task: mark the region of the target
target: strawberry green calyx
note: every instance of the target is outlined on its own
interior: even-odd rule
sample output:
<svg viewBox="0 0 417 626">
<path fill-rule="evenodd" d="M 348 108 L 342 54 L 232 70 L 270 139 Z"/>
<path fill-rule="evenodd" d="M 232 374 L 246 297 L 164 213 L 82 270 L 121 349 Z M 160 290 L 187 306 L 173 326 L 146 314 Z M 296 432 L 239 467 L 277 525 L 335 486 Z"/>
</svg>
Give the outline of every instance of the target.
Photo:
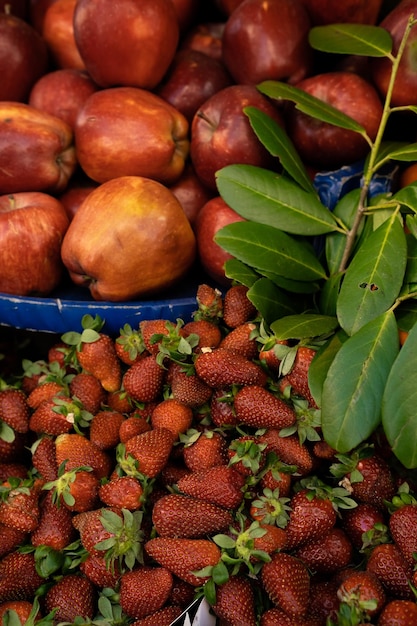
<svg viewBox="0 0 417 626">
<path fill-rule="evenodd" d="M 310 406 L 307 400 L 295 397 L 291 397 L 296 416 L 296 421 L 293 425 L 280 430 L 280 436 L 284 437 L 294 434 L 298 434 L 300 444 L 302 444 L 306 441 L 320 441 L 321 437 L 319 431 L 321 424 L 321 414 L 320 410 Z M 284 398 L 287 391 L 291 389 L 288 387 L 284 393 Z"/>
<path fill-rule="evenodd" d="M 244 467 L 250 470 L 252 474 L 256 474 L 260 470 L 263 465 L 263 461 L 264 457 L 263 453 L 267 445 L 262 443 L 258 443 L 249 437 L 248 439 L 242 438 L 237 438 L 232 441 L 228 449 L 234 453 L 229 462 L 229 465 L 233 465 L 239 463 Z"/>
<path fill-rule="evenodd" d="M 40 611 L 40 605 L 38 597 L 36 595 L 33 601 L 31 610 L 24 622 L 26 626 L 47 626 L 53 626 L 54 622 L 54 618 L 57 608 L 52 611 L 45 616 L 41 616 Z M 7 609 L 7 610 L 2 617 L 2 626 L 21 626 L 22 623 L 16 610 L 12 609 Z"/>
<path fill-rule="evenodd" d="M 117 563 L 121 571 L 132 570 L 136 563 L 143 564 L 143 545 L 144 535 L 141 527 L 143 516 L 143 511 L 138 511 L 132 512 L 126 509 L 121 509 L 121 516 L 110 510 L 103 510 L 100 519 L 103 526 L 112 536 L 94 545 L 95 549 L 103 551 L 106 563 L 109 569 L 113 571 L 116 563 Z"/>
<path fill-rule="evenodd" d="M 66 461 L 63 461 L 58 469 L 58 476 L 56 480 L 47 482 L 43 486 L 43 490 L 50 490 L 53 492 L 52 497 L 52 501 L 59 508 L 63 500 L 68 507 L 74 506 L 75 499 L 71 492 L 71 485 L 76 481 L 77 475 L 81 472 L 92 472 L 93 468 L 90 466 L 82 466 L 66 471 L 65 469 Z"/>
<path fill-rule="evenodd" d="M 131 360 L 134 361 L 138 355 L 142 354 L 145 350 L 145 346 L 142 335 L 138 329 L 133 329 L 130 324 L 126 323 L 120 330 L 120 335 L 116 339 L 116 343 L 123 347 L 126 352 Z"/>
<path fill-rule="evenodd" d="M 306 498 L 312 500 L 316 498 L 325 500 L 329 500 L 332 504 L 333 508 L 336 512 L 340 509 L 349 509 L 357 507 L 357 503 L 354 499 L 350 497 L 350 491 L 343 487 L 334 487 L 327 484 L 318 477 L 313 475 L 300 480 L 295 490 L 306 489 L 307 493 Z"/>
<path fill-rule="evenodd" d="M 289 518 L 288 511 L 291 509 L 287 502 L 290 502 L 290 498 L 286 497 L 280 497 L 279 492 L 279 488 L 272 490 L 267 487 L 263 489 L 262 495 L 251 502 L 251 516 L 257 519 L 261 519 L 264 524 L 268 524 L 275 525 L 281 528 L 285 528 Z"/>
<path fill-rule="evenodd" d="M 0 485 L 0 502 L 5 502 L 11 497 L 21 494 L 30 495 L 30 490 L 33 486 L 36 480 L 32 477 L 28 477 L 27 479 L 23 479 L 14 476 L 10 476 L 7 481 Z"/>
<path fill-rule="evenodd" d="M 85 409 L 82 403 L 76 398 L 67 398 L 67 397 L 59 395 L 54 398 L 54 406 L 52 410 L 58 414 L 63 415 L 67 421 L 73 424 L 74 429 L 78 434 L 83 434 L 81 429 L 88 427 L 93 417 L 91 413 Z"/>
<path fill-rule="evenodd" d="M 199 336 L 193 333 L 184 338 L 181 334 L 181 329 L 184 325 L 183 319 L 177 319 L 176 325 L 168 320 L 166 323 L 167 334 L 163 333 L 156 333 L 150 337 L 151 344 L 159 344 L 159 351 L 156 358 L 158 363 L 163 366 L 167 360 L 182 364 L 186 364 L 192 356 L 193 350 L 198 344 Z"/>
</svg>

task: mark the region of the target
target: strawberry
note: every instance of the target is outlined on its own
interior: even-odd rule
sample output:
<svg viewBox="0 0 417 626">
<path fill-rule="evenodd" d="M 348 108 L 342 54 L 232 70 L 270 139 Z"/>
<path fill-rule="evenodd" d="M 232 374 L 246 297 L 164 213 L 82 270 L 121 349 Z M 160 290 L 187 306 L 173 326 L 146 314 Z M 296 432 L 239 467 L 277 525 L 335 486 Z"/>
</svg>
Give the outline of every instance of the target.
<svg viewBox="0 0 417 626">
<path fill-rule="evenodd" d="M 173 583 L 173 577 L 171 572 L 165 567 L 153 566 L 143 566 L 122 574 L 120 581 L 119 603 L 123 611 L 129 618 L 139 619 L 151 614 L 163 607 L 169 597 Z"/>
<path fill-rule="evenodd" d="M 308 618 L 297 617 L 295 623 L 293 617 L 285 613 L 284 611 L 277 607 L 274 607 L 267 610 L 262 614 L 260 622 L 260 626 L 319 626 L 324 622 L 320 621 L 316 622 L 308 620 Z"/>
<path fill-rule="evenodd" d="M 289 513 L 290 508 L 288 505 L 290 498 L 280 495 L 280 491 L 278 487 L 273 490 L 268 487 L 264 487 L 263 492 L 250 502 L 249 511 L 252 518 L 253 519 L 263 524 L 274 525 L 285 529 L 289 519 Z"/>
<path fill-rule="evenodd" d="M 28 470 L 27 466 L 22 463 L 15 462 L 13 463 L 4 463 L 0 462 L 0 482 L 3 482 L 7 480 L 11 477 L 20 478 L 23 480 L 28 477 Z"/>
<path fill-rule="evenodd" d="M 61 394 L 66 395 L 66 388 L 64 384 L 56 381 L 47 381 L 39 384 L 31 391 L 27 398 L 27 402 L 28 406 L 32 409 L 36 409 L 43 401 L 53 399 L 56 395 Z"/>
<path fill-rule="evenodd" d="M 255 537 L 253 543 L 254 550 L 262 552 L 270 555 L 279 550 L 283 550 L 286 545 L 286 534 L 285 530 L 275 525 L 263 523 L 255 522 L 255 524 L 259 524 L 260 531 L 264 531 L 264 534 Z"/>
<path fill-rule="evenodd" d="M 151 424 L 153 428 L 165 428 L 171 431 L 175 440 L 177 440 L 180 434 L 185 433 L 191 426 L 193 419 L 193 410 L 187 405 L 174 398 L 168 398 L 160 401 L 155 407 L 151 416 Z"/>
<path fill-rule="evenodd" d="M 217 322 L 222 318 L 223 312 L 223 301 L 222 294 L 220 290 L 204 283 L 198 285 L 196 294 L 196 298 L 198 309 L 193 315 L 193 319 L 197 320 L 202 319 L 206 319 L 210 321 Z"/>
<path fill-rule="evenodd" d="M 152 521 L 155 529 L 159 536 L 166 537 L 180 537 L 197 538 L 217 532 L 225 532 L 233 521 L 230 511 L 217 505 L 189 496 L 172 493 L 159 498 L 152 508 Z"/>
<path fill-rule="evenodd" d="M 101 410 L 94 415 L 90 423 L 89 436 L 90 441 L 101 450 L 110 450 L 116 447 L 120 441 L 119 435 L 120 427 L 125 419 L 125 416 L 117 411 L 111 410 Z"/>
<path fill-rule="evenodd" d="M 0 436 L 0 463 L 7 463 L 21 461 L 25 454 L 25 450 L 28 444 L 27 433 L 21 433 L 14 431 L 8 426 L 9 434 L 5 437 Z M 6 429 L 3 422 L 2 429 L 3 434 Z"/>
<path fill-rule="evenodd" d="M 266 445 L 258 442 L 256 435 L 243 435 L 233 439 L 230 444 L 228 450 L 229 464 L 245 476 L 253 476 L 257 474 L 264 468 L 266 459 L 264 452 Z"/>
<path fill-rule="evenodd" d="M 195 352 L 199 352 L 205 348 L 209 348 L 213 349 L 219 346 L 222 340 L 222 333 L 217 323 L 209 320 L 198 320 L 194 319 L 185 324 L 182 329 L 182 334 L 186 339 L 191 335 L 198 335 L 198 341 L 194 348 Z"/>
<path fill-rule="evenodd" d="M 123 414 L 128 415 L 132 413 L 134 409 L 134 402 L 123 388 L 115 392 L 111 392 L 107 393 L 105 403 L 108 408 L 119 412 Z"/>
<path fill-rule="evenodd" d="M 341 528 L 333 527 L 323 535 L 315 539 L 308 541 L 297 548 L 293 554 L 305 563 L 310 570 L 320 574 L 332 574 L 338 570 L 348 566 L 351 562 L 353 554 L 353 547 L 345 532 Z"/>
<path fill-rule="evenodd" d="M 117 355 L 113 339 L 109 336 L 89 329 L 89 336 L 81 334 L 76 350 L 76 355 L 82 370 L 93 375 L 98 379 L 105 390 L 109 392 L 118 390 L 121 385 L 122 374 L 121 369 L 121 363 Z"/>
<path fill-rule="evenodd" d="M 200 379 L 194 372 L 187 371 L 180 363 L 170 362 L 168 370 L 167 382 L 170 386 L 172 397 L 192 408 L 196 408 L 202 406 L 210 400 L 212 393 L 212 388 Z"/>
<path fill-rule="evenodd" d="M 47 481 L 55 480 L 57 477 L 58 467 L 56 459 L 56 450 L 54 438 L 47 436 L 42 436 L 35 441 L 31 448 L 32 456 L 32 464 L 40 476 Z"/>
<path fill-rule="evenodd" d="M 207 384 L 216 389 L 227 387 L 231 385 L 252 385 L 265 386 L 268 377 L 259 365 L 239 354 L 233 353 L 221 347 L 210 351 L 205 351 L 197 354 L 194 365 L 197 375 Z"/>
<path fill-rule="evenodd" d="M 226 292 L 223 299 L 223 322 L 230 328 L 235 328 L 253 319 L 257 316 L 257 310 L 253 303 L 247 298 L 248 287 L 241 285 L 232 285 Z"/>
<path fill-rule="evenodd" d="M 34 411 L 30 417 L 29 422 L 29 426 L 30 430 L 39 435 L 43 434 L 53 436 L 57 436 L 64 433 L 68 433 L 72 431 L 74 427 L 74 414 L 72 408 L 71 400 L 63 395 L 59 394 L 47 400 L 44 400 Z"/>
<path fill-rule="evenodd" d="M 251 581 L 247 577 L 235 575 L 230 577 L 225 583 L 216 587 L 216 598 L 215 603 L 212 608 L 218 619 L 225 623 L 235 626 L 242 624 L 246 626 L 256 626 L 257 622 L 255 612 L 255 596 Z"/>
<path fill-rule="evenodd" d="M 60 434 L 55 440 L 56 456 L 58 468 L 64 461 L 66 471 L 83 466 L 88 466 L 92 468 L 95 475 L 98 479 L 108 477 L 112 468 L 112 462 L 107 453 L 99 448 L 83 435 L 76 433 Z"/>
<path fill-rule="evenodd" d="M 198 430 L 194 429 L 190 429 L 184 436 L 179 439 L 184 443 L 183 454 L 183 458 L 185 466 L 192 471 L 202 470 L 217 465 L 226 465 L 228 461 L 227 446 L 225 437 L 220 433 L 211 429 Z"/>
<path fill-rule="evenodd" d="M 377 621 L 378 626 L 409 626 L 417 623 L 417 605 L 415 601 L 407 600 L 395 599 L 389 601 L 382 610 Z"/>
<path fill-rule="evenodd" d="M 57 479 L 45 484 L 44 489 L 51 490 L 53 503 L 57 506 L 62 506 L 71 511 L 79 512 L 91 510 L 98 502 L 98 491 L 100 482 L 89 466 L 83 466 L 76 468 L 65 470 L 65 463 L 62 463 L 59 469 Z"/>
<path fill-rule="evenodd" d="M 186 608 L 192 603 L 195 598 L 195 587 L 173 575 L 173 585 L 169 599 L 169 603 L 181 607 Z"/>
<path fill-rule="evenodd" d="M 232 386 L 225 388 L 220 388 L 213 391 L 210 403 L 210 413 L 212 422 L 215 426 L 220 428 L 226 426 L 237 426 L 239 422 L 234 410 L 234 396 L 235 394 Z"/>
<path fill-rule="evenodd" d="M 391 512 L 388 523 L 391 536 L 393 540 L 400 550 L 404 557 L 411 566 L 415 565 L 416 561 L 413 555 L 417 552 L 417 502 L 413 497 L 409 503 L 401 502 L 398 508 Z M 393 500 L 402 500 L 397 497 Z"/>
<path fill-rule="evenodd" d="M 168 462 L 163 469 L 160 474 L 158 478 L 159 483 L 165 488 L 175 487 L 176 484 L 180 478 L 190 472 L 184 465 L 174 462 Z"/>
<path fill-rule="evenodd" d="M 374 541 L 387 537 L 387 528 L 385 525 L 385 517 L 383 512 L 376 506 L 366 503 L 358 503 L 357 507 L 344 511 L 342 519 L 342 526 L 355 548 L 359 550 L 363 548 L 365 542 Z"/>
<path fill-rule="evenodd" d="M 130 455 L 138 462 L 138 466 L 140 473 L 152 478 L 159 474 L 165 465 L 170 455 L 173 446 L 174 438 L 172 432 L 166 428 L 154 428 L 137 435 L 129 439 L 125 445 L 125 458 Z"/>
<path fill-rule="evenodd" d="M 158 354 L 160 345 L 162 340 L 162 335 L 167 337 L 175 330 L 175 325 L 169 320 L 159 318 L 161 319 L 143 320 L 139 323 L 139 328 L 146 351 L 155 356 Z"/>
<path fill-rule="evenodd" d="M 103 483 L 99 488 L 98 494 L 101 501 L 108 507 L 116 507 L 122 509 L 127 509 L 133 511 L 138 509 L 142 506 L 142 502 L 144 491 L 142 486 L 138 479 L 132 476 L 116 476 L 111 478 L 108 482 Z"/>
<path fill-rule="evenodd" d="M 123 377 L 123 387 L 132 399 L 137 402 L 146 403 L 153 402 L 161 395 L 166 372 L 164 368 L 158 363 L 154 355 L 150 355 L 145 357 L 128 368 Z"/>
<path fill-rule="evenodd" d="M 59 340 L 49 347 L 47 354 L 47 361 L 49 365 L 57 363 L 60 368 L 68 370 L 73 370 L 72 355 L 71 349 L 69 347 L 65 342 Z"/>
<path fill-rule="evenodd" d="M 36 591 L 44 581 L 42 577 L 37 573 L 34 554 L 32 552 L 24 553 L 17 551 L 13 551 L 3 557 L 0 561 L 0 602 L 4 602 L 10 600 L 32 600 Z"/>
<path fill-rule="evenodd" d="M 32 532 L 38 525 L 40 516 L 39 499 L 43 481 L 39 479 L 28 479 L 24 481 L 20 479 L 11 478 L 0 486 L 0 523 L 25 532 Z"/>
<path fill-rule="evenodd" d="M 47 491 L 41 502 L 39 523 L 37 527 L 31 534 L 30 538 L 32 546 L 39 546 L 43 545 L 48 546 L 54 550 L 63 550 L 71 541 L 75 539 L 75 534 L 72 522 L 72 513 L 65 507 L 59 507 L 54 503 L 52 491 Z"/>
<path fill-rule="evenodd" d="M 134 621 L 131 626 L 171 626 L 175 621 L 182 613 L 182 609 L 175 605 L 166 605 L 157 611 L 143 618 Z"/>
<path fill-rule="evenodd" d="M 331 579 L 312 576 L 311 580 L 309 606 L 307 616 L 313 619 L 316 619 L 318 624 L 327 624 L 326 620 L 331 620 L 335 621 L 340 607 L 340 602 L 337 593 L 340 583 L 341 582 L 334 577 L 329 578 Z"/>
<path fill-rule="evenodd" d="M 52 585 L 46 592 L 44 601 L 46 611 L 49 612 L 56 608 L 57 609 L 54 619 L 58 622 L 68 622 L 73 623 L 77 616 L 81 617 L 85 620 L 91 620 L 95 615 L 97 601 L 95 588 L 89 579 L 80 574 L 66 574 L 59 580 Z"/>
<path fill-rule="evenodd" d="M 341 479 L 341 484 L 351 491 L 353 497 L 361 502 L 365 502 L 370 503 L 380 508 L 385 508 L 385 500 L 391 500 L 396 491 L 392 472 L 390 467 L 385 459 L 376 452 L 372 445 L 365 443 L 349 453 L 349 455 L 337 454 L 337 462 L 330 465 L 330 470 L 337 478 Z"/>
<path fill-rule="evenodd" d="M 339 587 L 337 593 L 340 601 L 353 607 L 362 607 L 363 615 L 363 621 L 371 619 L 379 614 L 386 601 L 386 594 L 382 585 L 378 578 L 370 571 L 352 570 L 345 578 Z M 372 605 L 365 605 L 370 602 Z"/>
<path fill-rule="evenodd" d="M 0 522 L 0 559 L 7 554 L 11 552 L 21 544 L 22 544 L 27 536 L 26 532 L 10 526 L 5 525 Z"/>
<path fill-rule="evenodd" d="M 250 322 L 246 322 L 228 332 L 221 342 L 220 347 L 242 355 L 250 360 L 258 358 L 258 344 L 256 340 L 257 328 L 256 324 Z"/>
<path fill-rule="evenodd" d="M 310 576 L 306 566 L 297 558 L 285 552 L 277 552 L 272 555 L 270 562 L 264 563 L 261 572 L 261 578 L 264 589 L 273 603 L 287 614 L 294 618 L 303 617 L 307 611 L 309 599 Z"/>
<path fill-rule="evenodd" d="M 144 548 L 148 556 L 161 565 L 169 570 L 177 577 L 197 587 L 205 583 L 210 576 L 209 573 L 198 574 L 199 570 L 203 570 L 207 572 L 209 568 L 217 565 L 221 557 L 221 552 L 217 545 L 212 541 L 208 539 L 196 539 L 165 537 L 155 537 L 146 542 Z"/>
<path fill-rule="evenodd" d="M 119 431 L 119 438 L 120 442 L 124 443 L 133 436 L 138 435 L 144 432 L 151 430 L 151 426 L 146 419 L 136 415 L 132 414 L 123 421 L 120 426 Z"/>
<path fill-rule="evenodd" d="M 277 460 L 273 464 L 268 466 L 267 470 L 263 473 L 259 484 L 262 490 L 268 489 L 273 492 L 278 489 L 280 497 L 287 497 L 290 495 L 292 484 L 292 475 L 296 470 L 295 466 L 290 466 Z"/>
<path fill-rule="evenodd" d="M 100 381 L 92 374 L 84 372 L 76 373 L 69 384 L 69 392 L 71 397 L 78 399 L 86 411 L 94 415 L 98 412 L 106 400 L 107 394 Z"/>
<path fill-rule="evenodd" d="M 314 461 L 310 451 L 306 445 L 300 443 L 298 435 L 281 436 L 279 429 L 269 428 L 265 432 L 259 436 L 259 442 L 267 444 L 266 452 L 271 451 L 275 453 L 280 461 L 291 466 L 296 466 L 296 471 L 299 475 L 306 476 L 312 472 L 314 465 Z"/>
<path fill-rule="evenodd" d="M 33 603 L 27 600 L 12 600 L 2 603 L 0 606 L 0 622 L 1 626 L 5 626 L 13 621 L 12 615 L 16 615 L 20 624 L 31 624 L 30 618 L 33 616 Z"/>
<path fill-rule="evenodd" d="M 313 349 L 306 346 L 297 346 L 296 353 L 294 361 L 290 370 L 280 381 L 280 389 L 283 391 L 287 385 L 291 386 L 292 392 L 306 399 L 310 406 L 317 408 L 315 401 L 311 394 L 308 379 L 308 373 L 311 362 L 316 354 L 316 350 Z"/>
<path fill-rule="evenodd" d="M 233 509 L 238 507 L 241 503 L 244 497 L 245 477 L 233 467 L 222 465 L 218 465 L 184 475 L 177 483 L 178 490 L 187 495 L 192 496 L 223 507 Z"/>
<path fill-rule="evenodd" d="M 28 433 L 30 412 L 25 393 L 17 388 L 7 387 L 0 390 L 0 426 L 2 422 L 18 433 Z"/>
<path fill-rule="evenodd" d="M 113 567 L 109 567 L 103 554 L 95 555 L 88 554 L 81 562 L 79 567 L 81 572 L 97 587 L 115 589 L 118 585 L 121 574 L 117 563 L 113 564 Z"/>
<path fill-rule="evenodd" d="M 146 350 L 142 335 L 139 329 L 133 329 L 127 322 L 121 329 L 115 341 L 115 347 L 118 358 L 126 365 L 131 365 L 142 358 Z"/>
<path fill-rule="evenodd" d="M 293 408 L 280 398 L 264 387 L 257 385 L 245 386 L 238 390 L 234 399 L 234 406 L 237 418 L 240 423 L 257 428 L 267 428 L 282 429 L 293 425 L 296 421 L 296 415 Z"/>
<path fill-rule="evenodd" d="M 410 583 L 412 576 L 412 568 L 403 556 L 397 545 L 393 543 L 385 543 L 375 546 L 371 551 L 366 564 L 366 569 L 371 572 L 379 579 L 388 595 L 401 599 L 413 599 L 413 593 L 410 587 Z"/>
</svg>

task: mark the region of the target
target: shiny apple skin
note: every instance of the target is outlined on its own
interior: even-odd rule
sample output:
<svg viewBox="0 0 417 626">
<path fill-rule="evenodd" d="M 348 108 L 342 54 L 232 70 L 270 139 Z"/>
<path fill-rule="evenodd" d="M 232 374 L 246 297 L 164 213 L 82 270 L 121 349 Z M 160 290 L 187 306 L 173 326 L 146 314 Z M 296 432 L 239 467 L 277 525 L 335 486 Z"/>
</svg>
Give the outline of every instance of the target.
<svg viewBox="0 0 417 626">
<path fill-rule="evenodd" d="M 383 0 L 343 0 L 343 2 L 336 2 L 333 0 L 301 0 L 308 12 L 313 25 L 324 25 L 334 23 L 357 23 L 374 25 L 377 23 L 383 2 Z"/>
<path fill-rule="evenodd" d="M 53 196 L 40 192 L 22 192 L 0 196 L 0 292 L 22 296 L 46 296 L 60 283 L 64 270 L 60 254 L 61 244 L 69 223 L 67 215 L 61 203 Z"/>
<path fill-rule="evenodd" d="M 58 193 L 64 190 L 77 166 L 77 160 L 71 127 L 62 120 L 32 107 L 29 104 L 5 101 L 0 103 L 0 194 L 24 191 L 42 191 L 50 193 Z"/>
<path fill-rule="evenodd" d="M 188 122 L 182 114 L 158 96 L 147 90 L 131 87 L 120 87 L 100 90 L 90 96 L 80 111 L 75 126 L 75 139 L 79 163 L 86 174 L 94 181 L 102 183 L 113 178 L 130 175 L 148 177 L 168 185 L 174 183 L 182 173 L 189 151 Z"/>
<path fill-rule="evenodd" d="M 196 220 L 201 208 L 213 197 L 213 192 L 203 185 L 197 175 L 191 163 L 187 162 L 186 166 L 181 176 L 175 184 L 169 188 L 179 201 L 192 227 L 194 228 Z"/>
<path fill-rule="evenodd" d="M 85 64 L 80 54 L 74 38 L 74 31 L 73 22 L 74 12 L 77 0 L 56 0 L 47 9 L 43 18 L 42 27 L 42 35 L 48 47 L 52 59 L 56 68 L 66 68 L 81 69 L 85 70 Z"/>
<path fill-rule="evenodd" d="M 299 0 L 245 0 L 232 12 L 226 23 L 222 40 L 222 58 L 235 83 L 255 85 L 265 80 L 284 80 L 290 83 L 296 83 L 307 76 L 312 67 L 312 51 L 309 45 L 308 38 L 311 22 L 304 7 Z"/>
<path fill-rule="evenodd" d="M 162 184 L 148 178 L 127 176 L 110 180 L 93 190 L 78 209 L 65 235 L 61 250 L 62 259 L 74 283 L 89 288 L 92 296 L 95 300 L 123 301 L 148 297 L 171 287 L 184 277 L 193 264 L 196 256 L 196 239 L 190 224 L 180 204 L 170 190 Z"/>
<path fill-rule="evenodd" d="M 192 49 L 203 53 L 218 61 L 222 61 L 222 40 L 225 26 L 225 22 L 219 22 L 205 22 L 199 23 L 189 30 L 180 43 L 180 49 Z"/>
</svg>

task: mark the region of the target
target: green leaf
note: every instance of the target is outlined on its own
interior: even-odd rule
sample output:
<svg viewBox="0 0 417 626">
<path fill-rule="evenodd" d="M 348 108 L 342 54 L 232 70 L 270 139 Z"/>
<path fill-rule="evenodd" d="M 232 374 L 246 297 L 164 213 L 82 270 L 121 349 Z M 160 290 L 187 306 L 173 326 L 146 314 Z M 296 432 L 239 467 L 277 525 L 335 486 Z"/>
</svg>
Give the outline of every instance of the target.
<svg viewBox="0 0 417 626">
<path fill-rule="evenodd" d="M 277 274 L 269 272 L 264 271 L 263 274 L 268 278 L 276 285 L 281 288 L 292 293 L 304 294 L 308 294 L 315 293 L 320 289 L 320 285 L 318 282 L 308 281 L 299 281 L 291 280 Z"/>
<path fill-rule="evenodd" d="M 322 402 L 322 389 L 330 366 L 341 347 L 347 336 L 344 331 L 340 331 L 329 338 L 329 340 L 318 350 L 311 363 L 308 372 L 308 380 L 311 393 L 317 405 L 320 407 Z"/>
<path fill-rule="evenodd" d="M 11 427 L 5 422 L 1 420 L 0 421 L 0 440 L 1 440 L 8 443 L 12 443 L 15 439 L 15 432 L 12 427 Z"/>
<path fill-rule="evenodd" d="M 391 217 L 376 229 L 361 245 L 347 270 L 342 283 L 337 305 L 337 313 L 340 324 L 349 335 L 358 331 L 361 327 L 377 317 L 391 306 L 400 292 L 406 267 L 407 255 L 406 240 L 402 224 L 394 212 Z"/>
<path fill-rule="evenodd" d="M 338 326 L 338 322 L 337 318 L 318 314 L 303 313 L 298 315 L 290 315 L 277 320 L 271 324 L 271 329 L 276 337 L 280 340 L 291 339 L 300 340 L 322 336 L 325 336 L 334 331 Z"/>
<path fill-rule="evenodd" d="M 318 280 L 326 277 L 325 271 L 312 250 L 301 240 L 297 240 L 276 228 L 257 223 L 243 221 L 229 224 L 218 231 L 214 239 L 222 248 L 243 262 L 259 271 L 273 272 L 293 280 Z"/>
<path fill-rule="evenodd" d="M 339 273 L 331 276 L 328 279 L 323 285 L 319 297 L 319 309 L 322 314 L 333 316 L 336 316 L 337 306 L 337 300 L 339 295 L 341 282 L 343 277 L 343 273 Z"/>
<path fill-rule="evenodd" d="M 340 24 L 331 24 L 323 26 L 317 26 L 310 29 L 309 36 L 310 45 L 317 50 L 335 54 L 343 54 L 373 57 L 382 57 L 387 56 L 391 53 L 392 47 L 392 38 L 387 30 L 378 26 L 359 24 L 342 23 Z"/>
<path fill-rule="evenodd" d="M 399 328 L 405 330 L 410 331 L 413 326 L 417 323 L 417 300 L 407 300 L 402 302 L 395 312 Z"/>
<path fill-rule="evenodd" d="M 249 106 L 244 108 L 244 112 L 248 115 L 251 126 L 258 138 L 264 146 L 273 156 L 278 157 L 284 170 L 306 191 L 312 193 L 316 193 L 314 186 L 310 177 L 307 172 L 298 152 L 284 128 L 282 127 L 265 113 L 256 107 Z"/>
<path fill-rule="evenodd" d="M 296 87 L 283 82 L 269 80 L 261 83 L 256 87 L 264 94 L 273 99 L 280 101 L 288 100 L 294 102 L 297 109 L 310 116 L 321 121 L 358 133 L 367 138 L 366 130 L 357 122 L 334 107 L 304 91 Z"/>
<path fill-rule="evenodd" d="M 369 322 L 345 341 L 337 352 L 330 366 L 324 382 L 321 397 L 321 414 L 323 435 L 328 444 L 341 453 L 347 453 L 369 437 L 379 424 L 381 419 L 381 404 L 385 386 L 390 370 L 399 350 L 398 331 L 393 311 L 388 311 Z"/>
<path fill-rule="evenodd" d="M 233 258 L 231 259 L 227 259 L 224 265 L 225 275 L 232 280 L 236 281 L 250 288 L 259 278 L 259 274 L 247 265 L 237 259 Z"/>
<path fill-rule="evenodd" d="M 417 160 L 417 143 L 407 144 L 398 142 L 398 146 L 387 154 L 387 157 L 393 160 L 408 162 L 413 162 Z"/>
<path fill-rule="evenodd" d="M 416 406 L 417 398 L 417 388 L 414 377 L 411 373 L 417 370 L 417 324 L 411 330 L 394 363 L 389 374 L 382 397 L 382 424 L 392 451 L 406 468 L 417 468 L 417 448 L 416 444 L 417 418 Z"/>
<path fill-rule="evenodd" d="M 251 301 L 268 324 L 280 317 L 295 312 L 293 301 L 275 285 L 272 281 L 267 278 L 259 278 L 249 289 L 247 293 L 247 298 Z"/>
<path fill-rule="evenodd" d="M 336 230 L 337 224 L 332 214 L 320 201 L 316 192 L 307 192 L 290 179 L 273 171 L 250 165 L 237 164 L 224 167 L 216 173 L 218 191 L 227 204 L 245 219 L 275 227 L 289 233 L 308 236 L 324 234 Z"/>
<path fill-rule="evenodd" d="M 328 267 L 331 274 L 338 273 L 346 243 L 346 234 L 338 232 L 336 233 L 330 233 L 325 239 L 325 254 Z M 352 228 L 359 204 L 361 191 L 360 189 L 354 189 L 343 196 L 336 205 L 334 209 L 333 214 L 341 219 L 348 229 Z M 363 229 L 363 224 L 364 220 L 362 220 L 358 235 Z"/>
<path fill-rule="evenodd" d="M 414 236 L 410 235 L 406 235 L 407 247 L 407 263 L 405 275 L 404 279 L 404 283 L 411 284 L 417 283 L 417 241 Z"/>
<path fill-rule="evenodd" d="M 417 180 L 393 194 L 392 199 L 393 200 L 410 209 L 415 214 L 417 211 Z"/>
</svg>

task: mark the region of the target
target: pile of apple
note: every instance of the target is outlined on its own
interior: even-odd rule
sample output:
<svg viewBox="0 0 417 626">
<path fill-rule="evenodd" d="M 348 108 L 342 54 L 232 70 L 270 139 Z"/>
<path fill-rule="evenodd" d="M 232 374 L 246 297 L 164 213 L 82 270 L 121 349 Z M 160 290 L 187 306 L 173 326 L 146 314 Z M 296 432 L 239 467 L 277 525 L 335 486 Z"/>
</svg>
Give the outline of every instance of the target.
<svg viewBox="0 0 417 626">
<path fill-rule="evenodd" d="M 223 225 L 240 218 L 217 193 L 215 173 L 225 166 L 241 162 L 279 171 L 280 164 L 259 142 L 243 109 L 251 105 L 263 110 L 285 128 L 312 176 L 319 170 L 332 170 L 365 157 L 369 147 L 361 135 L 307 117 L 295 108 L 269 99 L 258 91 L 256 85 L 265 80 L 287 81 L 326 101 L 357 120 L 373 139 L 379 126 L 390 67 L 383 59 L 326 58 L 326 62 L 309 46 L 308 37 L 311 26 L 337 22 L 382 23 L 395 39 L 396 28 L 417 3 L 408 1 L 385 3 L 379 0 L 175 0 L 1 0 L 0 12 L 0 292 L 18 295 L 50 295 L 65 279 L 89 289 L 94 300 L 120 301 L 145 298 L 177 284 L 198 264 L 215 280 L 226 285 L 223 264 L 228 255 L 213 242 L 213 236 Z M 396 85 L 395 104 L 414 104 L 417 76 L 407 69 Z"/>
</svg>

